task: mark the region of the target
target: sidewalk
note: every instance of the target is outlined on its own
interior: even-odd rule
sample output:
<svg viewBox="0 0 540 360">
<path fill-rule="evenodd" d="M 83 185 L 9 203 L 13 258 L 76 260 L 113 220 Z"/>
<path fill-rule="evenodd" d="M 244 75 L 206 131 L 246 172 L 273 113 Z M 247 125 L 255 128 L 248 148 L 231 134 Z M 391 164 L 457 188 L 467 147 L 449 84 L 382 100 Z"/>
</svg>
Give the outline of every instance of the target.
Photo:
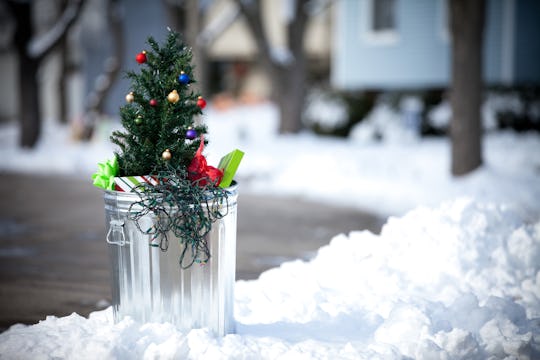
<svg viewBox="0 0 540 360">
<path fill-rule="evenodd" d="M 102 307 L 108 306 L 110 301 L 109 260 L 105 239 L 105 225 L 102 192 L 81 178 L 9 174 L 0 173 L 0 286 L 0 331 L 15 323 L 35 323 L 49 315 L 63 316 L 76 312 L 83 316 Z M 238 215 L 237 260 L 237 279 L 256 279 L 260 273 L 285 261 L 299 258 L 307 260 L 336 234 L 365 229 L 379 233 L 383 219 L 353 209 L 339 208 L 305 201 L 294 198 L 273 198 L 244 194 L 240 188 Z"/>
</svg>

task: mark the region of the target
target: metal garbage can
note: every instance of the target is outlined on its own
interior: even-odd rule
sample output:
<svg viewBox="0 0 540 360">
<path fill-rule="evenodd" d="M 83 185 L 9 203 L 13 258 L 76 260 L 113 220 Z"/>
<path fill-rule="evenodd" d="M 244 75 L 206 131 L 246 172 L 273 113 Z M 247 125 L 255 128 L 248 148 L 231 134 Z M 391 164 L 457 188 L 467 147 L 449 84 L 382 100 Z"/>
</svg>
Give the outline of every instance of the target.
<svg viewBox="0 0 540 360">
<path fill-rule="evenodd" d="M 210 328 L 217 336 L 235 332 L 234 309 L 234 291 L 236 260 L 237 186 L 234 182 L 227 190 L 228 194 L 227 205 L 223 206 L 224 216 L 214 222 L 211 230 L 206 236 L 211 256 L 205 264 L 195 264 L 184 270 L 178 262 L 185 242 L 170 233 L 168 249 L 163 252 L 159 247 L 151 246 L 152 236 L 141 232 L 134 221 L 128 217 L 131 206 L 140 200 L 139 194 L 113 191 L 106 191 L 104 195 L 108 245 L 110 252 L 112 268 L 112 304 L 115 323 L 128 316 L 139 322 L 170 322 L 180 330 L 185 331 L 196 328 Z M 157 221 L 154 214 L 148 214 L 137 221 L 148 226 Z"/>
</svg>

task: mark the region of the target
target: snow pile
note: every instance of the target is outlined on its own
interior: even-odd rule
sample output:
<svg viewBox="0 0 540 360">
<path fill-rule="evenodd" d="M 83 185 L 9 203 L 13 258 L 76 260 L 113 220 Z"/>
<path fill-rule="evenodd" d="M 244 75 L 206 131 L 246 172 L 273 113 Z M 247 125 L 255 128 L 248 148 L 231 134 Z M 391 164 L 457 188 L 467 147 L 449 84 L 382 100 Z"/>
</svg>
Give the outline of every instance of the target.
<svg viewBox="0 0 540 360">
<path fill-rule="evenodd" d="M 438 359 L 539 358 L 540 351 L 540 223 L 526 224 L 520 214 L 503 206 L 462 198 L 435 208 L 420 207 L 399 218 L 390 218 L 379 236 L 364 231 L 337 236 L 310 262 L 294 261 L 263 273 L 258 280 L 237 282 L 235 305 L 238 333 L 219 339 L 203 328 L 182 334 L 167 324 L 139 324 L 127 319 L 113 326 L 111 309 L 93 313 L 87 320 L 75 314 L 64 318 L 51 317 L 33 326 L 16 325 L 0 336 L 0 353 L 7 359 L 97 358 L 106 359 L 157 358 L 266 359 L 285 358 L 396 359 L 404 357 Z"/>
<path fill-rule="evenodd" d="M 333 96 L 330 94 L 321 90 L 315 89 L 309 92 L 306 101 L 306 107 L 303 113 L 302 119 L 305 125 L 312 128 L 316 126 L 325 131 L 331 131 L 337 128 L 345 125 L 348 119 L 348 113 L 346 101 L 337 96 Z"/>
<path fill-rule="evenodd" d="M 482 124 L 484 131 L 492 131 L 496 130 L 498 125 L 497 118 L 497 114 L 513 106 L 507 102 L 505 102 L 503 107 L 500 106 L 496 95 L 490 95 L 483 104 L 481 108 Z M 441 102 L 441 103 L 434 107 L 428 112 L 427 117 L 428 123 L 433 127 L 439 130 L 449 131 L 449 127 L 452 114 L 451 106 L 449 101 L 445 100 Z"/>
<path fill-rule="evenodd" d="M 391 105 L 383 102 L 372 109 L 372 111 L 368 114 L 364 120 L 353 127 L 349 136 L 355 142 L 363 143 L 370 142 L 379 139 L 392 143 L 398 143 L 410 140 L 410 133 L 406 133 L 400 112 L 395 110 Z"/>
<path fill-rule="evenodd" d="M 391 218 L 378 236 L 362 231 L 334 238 L 329 246 L 322 248 L 315 259 L 307 265 L 301 262 L 285 263 L 281 268 L 265 272 L 257 282 L 237 284 L 238 320 L 243 323 L 272 324 L 274 328 L 263 333 L 268 335 L 292 328 L 289 336 L 341 342 L 353 344 L 360 357 L 371 358 L 384 354 L 401 355 L 417 358 L 461 358 L 474 355 L 479 358 L 540 354 L 540 222 L 533 226 L 522 225 L 522 219 L 516 214 L 502 207 L 477 203 L 471 200 L 461 199 L 435 209 L 419 208 L 400 218 Z M 296 319 L 297 326 L 290 326 L 291 319 Z M 307 336 L 302 324 L 307 324 Z"/>
</svg>

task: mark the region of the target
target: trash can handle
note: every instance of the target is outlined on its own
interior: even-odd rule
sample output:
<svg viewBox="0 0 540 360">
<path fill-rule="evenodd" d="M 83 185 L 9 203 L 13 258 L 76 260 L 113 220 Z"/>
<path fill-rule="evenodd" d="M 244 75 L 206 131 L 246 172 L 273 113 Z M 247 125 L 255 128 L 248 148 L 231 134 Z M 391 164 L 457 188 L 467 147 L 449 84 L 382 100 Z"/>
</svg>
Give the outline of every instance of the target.
<svg viewBox="0 0 540 360">
<path fill-rule="evenodd" d="M 127 243 L 126 242 L 124 231 L 124 221 L 122 220 L 113 219 L 110 221 L 110 225 L 106 238 L 107 243 L 114 245 L 123 246 Z M 114 240 L 119 236 L 115 236 L 115 232 L 120 234 L 119 239 L 119 241 Z M 111 241 L 111 237 L 113 238 Z"/>
</svg>

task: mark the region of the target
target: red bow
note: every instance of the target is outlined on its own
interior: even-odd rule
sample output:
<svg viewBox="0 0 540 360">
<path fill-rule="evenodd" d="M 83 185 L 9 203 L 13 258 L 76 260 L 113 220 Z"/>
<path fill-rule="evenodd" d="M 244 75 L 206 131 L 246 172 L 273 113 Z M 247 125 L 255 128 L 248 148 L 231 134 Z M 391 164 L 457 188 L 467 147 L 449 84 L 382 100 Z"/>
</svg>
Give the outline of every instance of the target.
<svg viewBox="0 0 540 360">
<path fill-rule="evenodd" d="M 197 151 L 188 168 L 188 178 L 193 182 L 197 182 L 199 186 L 206 186 L 208 182 L 216 186 L 218 186 L 221 181 L 223 177 L 223 172 L 219 169 L 212 166 L 208 166 L 205 158 L 202 154 L 204 147 L 204 138 L 201 134 L 201 140 L 200 145 Z"/>
</svg>

